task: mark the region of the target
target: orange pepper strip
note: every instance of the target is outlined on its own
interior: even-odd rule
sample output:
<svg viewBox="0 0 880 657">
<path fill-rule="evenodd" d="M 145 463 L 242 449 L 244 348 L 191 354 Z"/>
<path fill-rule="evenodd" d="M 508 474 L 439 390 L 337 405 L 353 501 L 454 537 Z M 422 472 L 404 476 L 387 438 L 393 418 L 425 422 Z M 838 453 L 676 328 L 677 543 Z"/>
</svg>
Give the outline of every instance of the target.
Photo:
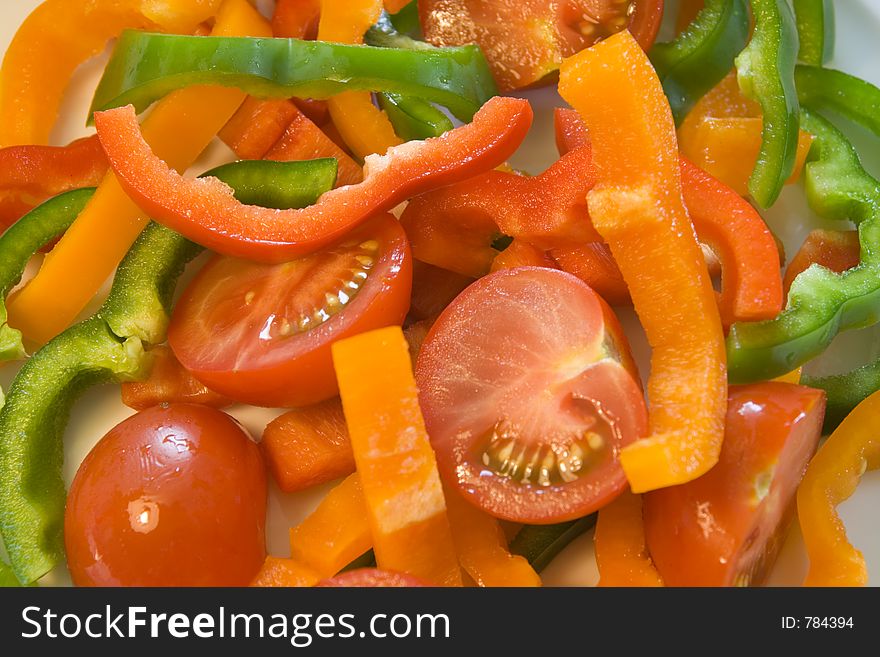
<svg viewBox="0 0 880 657">
<path fill-rule="evenodd" d="M 552 258 L 543 250 L 520 238 L 515 238 L 508 247 L 499 253 L 493 260 L 490 269 L 490 273 L 503 269 L 527 266 L 533 266 L 553 268 L 558 268 Z"/>
<path fill-rule="evenodd" d="M 445 496 L 450 524 L 459 562 L 464 569 L 480 587 L 541 587 L 541 579 L 526 559 L 521 556 L 511 554 L 508 549 L 508 542 L 498 520 L 469 503 L 455 490 L 447 488 Z"/>
<path fill-rule="evenodd" d="M 334 343 L 332 347 L 333 358 L 356 464 L 363 488 L 378 568 L 408 573 L 439 585 L 462 585 L 461 574 L 447 516 L 444 496 L 434 456 L 421 413 L 407 345 L 400 327 L 394 326 L 366 333 Z"/>
<path fill-rule="evenodd" d="M 371 532 L 366 513 L 366 504 L 359 476 L 353 473 L 330 491 L 313 513 L 300 524 L 290 530 L 291 553 L 294 560 L 309 567 L 323 578 L 333 576 L 355 559 L 369 550 L 372 544 Z"/>
<path fill-rule="evenodd" d="M 723 436 L 727 400 L 726 353 L 719 313 L 707 267 L 682 200 L 680 166 L 671 111 L 658 78 L 645 53 L 625 30 L 564 61 L 560 70 L 559 92 L 583 117 L 590 133 L 598 182 L 586 197 L 594 227 L 610 247 L 623 276 L 653 352 L 648 387 L 651 435 L 622 449 L 620 460 L 634 493 L 692 481 L 717 463 Z"/>
<path fill-rule="evenodd" d="M 46 0 L 33 11 L 19 28 L 4 57 L 0 78 L 0 145 L 47 144 L 57 116 L 63 93 L 75 69 L 83 62 L 102 51 L 108 42 L 126 28 L 162 30 L 173 32 L 190 32 L 200 23 L 216 13 L 221 0 L 182 0 L 175 2 L 156 2 L 152 0 L 92 0 L 88 2 L 74 2 L 70 0 Z"/>
<path fill-rule="evenodd" d="M 759 152 L 761 143 L 762 119 L 753 117 L 740 117 L 720 118 L 706 117 L 691 127 L 679 131 L 681 152 L 684 156 L 743 196 L 748 195 L 748 181 Z M 813 139 L 812 135 L 802 130 L 799 134 L 794 171 L 785 184 L 794 184 L 799 178 Z"/>
<path fill-rule="evenodd" d="M 219 136 L 234 152 L 239 159 L 262 159 L 278 140 L 282 137 L 291 121 L 295 119 L 299 111 L 293 103 L 288 100 L 271 99 L 263 101 L 249 96 L 230 120 L 219 132 Z"/>
<path fill-rule="evenodd" d="M 289 411 L 270 422 L 264 431 L 260 446 L 266 458 L 267 464 L 282 491 L 295 492 L 351 474 L 355 471 L 355 465 L 342 407 L 338 397 L 313 405 Z"/>
<path fill-rule="evenodd" d="M 393 14 L 397 13 L 409 4 L 411 0 L 383 0 L 384 7 L 388 13 Z"/>
<path fill-rule="evenodd" d="M 339 94 L 327 100 L 331 117 L 345 142 L 356 156 L 362 159 L 373 153 L 384 154 L 389 147 L 403 143 L 395 133 L 387 115 L 373 104 L 370 92 L 353 91 Z M 378 19 L 383 8 L 381 0 L 322 0 L 318 39 L 342 43 L 362 43 L 364 34 Z"/>
<path fill-rule="evenodd" d="M 147 223 L 149 219 L 123 191 L 114 173 L 109 172 L 87 206 L 44 261 L 38 274 L 17 294 L 10 299 L 8 307 L 9 323 L 34 342 L 45 343 L 69 326 L 108 278 Z M 193 162 L 244 101 L 246 94 L 236 89 L 225 87 L 191 87 L 174 93 L 156 105 L 143 124 L 143 135 L 156 154 L 177 170 L 183 171 Z M 220 10 L 213 35 L 270 36 L 269 25 L 246 0 L 226 0 Z"/>
<path fill-rule="evenodd" d="M 272 22 L 272 29 L 275 37 L 290 37 L 304 39 L 312 39 L 316 37 L 321 10 L 321 0 L 277 0 Z"/>
<path fill-rule="evenodd" d="M 863 554 L 849 542 L 844 525 L 835 508 L 854 493 L 862 475 L 868 470 L 880 469 L 880 432 L 876 429 L 880 423 L 880 393 L 874 393 L 855 407 L 821 447 L 810 463 L 798 490 L 797 499 L 798 516 L 810 564 L 804 586 L 865 586 L 868 581 L 868 573 Z"/>
<path fill-rule="evenodd" d="M 250 587 L 310 587 L 316 585 L 322 578 L 309 568 L 294 560 L 282 558 L 267 556 L 262 567 L 251 583 Z"/>
<path fill-rule="evenodd" d="M 626 491 L 610 504 L 600 510 L 594 536 L 595 554 L 600 577 L 598 587 L 664 587 L 662 578 L 656 569 L 648 552 L 642 515 L 642 496 Z"/>
</svg>

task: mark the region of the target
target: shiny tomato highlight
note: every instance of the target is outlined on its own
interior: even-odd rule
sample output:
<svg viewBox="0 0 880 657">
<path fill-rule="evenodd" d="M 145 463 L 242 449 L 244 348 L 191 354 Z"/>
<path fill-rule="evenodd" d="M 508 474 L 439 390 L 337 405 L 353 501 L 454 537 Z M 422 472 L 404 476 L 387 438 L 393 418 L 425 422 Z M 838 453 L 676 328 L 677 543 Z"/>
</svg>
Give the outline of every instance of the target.
<svg viewBox="0 0 880 657">
<path fill-rule="evenodd" d="M 570 274 L 548 268 L 524 267 L 500 270 L 475 282 L 453 301 L 439 317 L 422 344 L 416 368 L 421 407 L 443 477 L 458 486 L 465 498 L 494 516 L 516 522 L 547 524 L 584 517 L 610 501 L 624 489 L 627 482 L 618 460 L 619 449 L 647 433 L 647 413 L 637 373 L 619 323 L 608 306 L 589 286 Z"/>
<path fill-rule="evenodd" d="M 65 514 L 65 542 L 68 564 L 75 585 L 83 586 L 245 586 L 251 581 L 265 559 L 265 532 L 267 485 L 264 465 L 258 447 L 232 417 L 210 407 L 186 404 L 156 406 L 126 419 L 101 439 L 82 463 L 71 487 Z"/>
<path fill-rule="evenodd" d="M 175 307 L 169 331 L 169 343 L 179 361 L 208 388 L 237 401 L 260 406 L 301 407 L 329 399 L 338 392 L 330 351 L 333 342 L 365 331 L 402 323 L 408 311 L 412 284 L 412 261 L 408 241 L 398 221 L 390 214 L 381 214 L 349 234 L 343 241 L 314 254 L 281 264 L 266 264 L 216 255 L 198 274 Z"/>
</svg>

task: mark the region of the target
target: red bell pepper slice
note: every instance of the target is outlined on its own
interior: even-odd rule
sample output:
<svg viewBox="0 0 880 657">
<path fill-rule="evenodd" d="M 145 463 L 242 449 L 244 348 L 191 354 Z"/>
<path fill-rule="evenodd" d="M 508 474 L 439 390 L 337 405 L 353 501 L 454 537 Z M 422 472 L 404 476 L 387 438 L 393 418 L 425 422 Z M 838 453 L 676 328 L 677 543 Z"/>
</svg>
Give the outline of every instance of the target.
<svg viewBox="0 0 880 657">
<path fill-rule="evenodd" d="M 857 230 L 842 231 L 819 229 L 815 229 L 808 234 L 801 247 L 788 264 L 783 279 L 783 286 L 786 297 L 795 278 L 813 264 L 817 264 L 837 273 L 841 273 L 858 265 L 860 261 L 860 244 Z"/>
<path fill-rule="evenodd" d="M 736 321 L 754 321 L 773 318 L 781 311 L 783 300 L 779 253 L 775 240 L 758 212 L 733 190 L 684 158 L 680 156 L 682 191 L 684 202 L 700 241 L 709 245 L 722 263 L 722 289 L 719 300 L 719 310 L 725 327 Z M 555 130 L 557 146 L 561 152 L 579 149 L 589 142 L 586 127 L 575 110 L 559 108 L 555 113 Z"/>
<path fill-rule="evenodd" d="M 31 209 L 54 195 L 70 190 L 98 185 L 109 167 L 96 135 L 71 142 L 68 146 L 58 147 L 35 145 L 12 146 L 0 149 L 0 232 L 16 221 Z"/>
<path fill-rule="evenodd" d="M 388 210 L 409 197 L 476 175 L 501 164 L 517 149 L 531 125 L 532 112 L 527 100 L 494 96 L 475 114 L 472 122 L 432 139 L 407 143 L 389 150 L 385 156 L 369 156 L 365 162 L 363 183 L 328 191 L 313 205 L 303 209 L 277 210 L 242 204 L 234 198 L 231 188 L 214 178 L 186 179 L 155 156 L 141 134 L 134 108 L 129 106 L 95 114 L 96 128 L 110 164 L 127 194 L 152 218 L 198 243 L 220 253 L 269 263 L 285 261 L 314 251 L 333 242 L 377 212 Z"/>
</svg>

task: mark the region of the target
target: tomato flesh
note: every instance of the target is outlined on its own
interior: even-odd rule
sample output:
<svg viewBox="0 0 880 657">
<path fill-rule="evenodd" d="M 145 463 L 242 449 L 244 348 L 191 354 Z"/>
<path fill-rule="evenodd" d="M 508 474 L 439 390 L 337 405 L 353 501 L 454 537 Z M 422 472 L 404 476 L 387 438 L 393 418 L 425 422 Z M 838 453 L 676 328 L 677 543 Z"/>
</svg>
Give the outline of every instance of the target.
<svg viewBox="0 0 880 657">
<path fill-rule="evenodd" d="M 573 276 L 557 270 L 537 267 L 524 267 L 497 271 L 469 286 L 439 317 L 423 342 L 415 370 L 422 410 L 443 478 L 458 485 L 466 499 L 498 518 L 535 524 L 559 522 L 588 515 L 614 498 L 627 484 L 617 457 L 621 447 L 644 435 L 648 427 L 645 404 L 626 340 L 613 313 L 593 290 Z"/>
<path fill-rule="evenodd" d="M 267 486 L 264 465 L 258 447 L 232 417 L 210 407 L 187 404 L 157 406 L 134 415 L 112 429 L 83 460 L 71 487 L 65 514 L 65 542 L 69 568 L 76 586 L 243 586 L 249 583 L 265 559 L 265 529 Z"/>
<path fill-rule="evenodd" d="M 384 213 L 356 230 L 339 243 L 314 254 L 285 263 L 266 264 L 216 255 L 201 271 L 185 291 L 175 309 L 169 331 L 169 343 L 180 362 L 205 386 L 234 400 L 260 406 L 300 407 L 329 399 L 338 392 L 330 352 L 330 343 L 356 333 L 403 322 L 408 309 L 412 282 L 412 265 L 408 242 L 398 221 Z"/>
<path fill-rule="evenodd" d="M 421 587 L 428 586 L 422 580 L 407 574 L 372 568 L 363 568 L 342 573 L 333 577 L 320 582 L 315 586 L 322 587 Z"/>
<path fill-rule="evenodd" d="M 663 13 L 663 0 L 565 0 L 553 3 L 534 0 L 419 0 L 420 21 L 426 40 L 437 46 L 453 46 L 474 43 L 480 44 L 501 92 L 533 85 L 557 69 L 563 59 L 625 28 L 629 29 L 643 48 L 648 49 L 655 39 Z"/>
<path fill-rule="evenodd" d="M 769 573 L 789 526 L 795 493 L 820 438 L 825 406 L 824 392 L 783 382 L 765 382 L 757 384 L 730 387 L 725 436 L 719 461 L 707 474 L 687 484 L 658 490 L 644 496 L 645 533 L 651 556 L 665 583 L 670 586 L 740 586 L 759 585 Z"/>
</svg>

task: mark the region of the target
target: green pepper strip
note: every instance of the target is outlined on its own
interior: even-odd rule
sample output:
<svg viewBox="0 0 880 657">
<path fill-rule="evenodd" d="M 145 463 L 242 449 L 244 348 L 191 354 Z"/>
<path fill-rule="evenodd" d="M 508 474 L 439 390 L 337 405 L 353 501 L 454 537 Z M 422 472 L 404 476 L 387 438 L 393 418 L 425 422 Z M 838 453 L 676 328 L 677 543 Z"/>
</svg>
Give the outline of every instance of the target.
<svg viewBox="0 0 880 657">
<path fill-rule="evenodd" d="M 740 89 L 747 97 L 761 104 L 763 120 L 762 142 L 756 164 L 749 181 L 749 191 L 756 202 L 766 209 L 775 202 L 784 184 L 793 171 L 796 155 L 799 132 L 799 108 L 794 79 L 794 72 L 798 43 L 795 19 L 788 0 L 751 0 L 755 23 L 752 39 L 735 61 Z"/>
<path fill-rule="evenodd" d="M 421 28 L 417 0 L 413 0 L 395 14 L 389 15 L 389 20 L 397 32 L 405 35 L 420 34 Z"/>
<path fill-rule="evenodd" d="M 856 406 L 880 388 L 880 360 L 871 363 L 864 365 L 846 373 L 827 376 L 813 376 L 806 374 L 802 374 L 800 382 L 804 385 L 825 390 L 827 401 L 823 433 L 830 434 Z"/>
<path fill-rule="evenodd" d="M 860 265 L 839 274 L 815 264 L 797 276 L 791 287 L 786 309 L 772 321 L 733 324 L 727 339 L 728 370 L 731 383 L 743 383 L 776 377 L 794 369 L 822 352 L 840 330 L 870 326 L 880 320 L 880 183 L 865 171 L 854 148 L 836 127 L 804 108 L 801 119 L 804 129 L 815 136 L 805 169 L 805 188 L 809 205 L 820 216 L 834 220 L 850 220 L 859 225 Z"/>
<path fill-rule="evenodd" d="M 21 583 L 33 582 L 53 568 L 63 556 L 62 529 L 66 488 L 62 477 L 64 431 L 72 405 L 81 393 L 93 385 L 145 376 L 149 365 L 144 346 L 164 342 L 175 284 L 186 263 L 203 249 L 159 224 L 150 223 L 118 268 L 108 299 L 94 316 L 72 327 L 48 343 L 23 365 L 10 388 L 7 400 L 0 413 L 0 528 L 15 574 Z M 264 198 L 268 187 L 293 190 L 289 208 L 310 204 L 333 186 L 337 164 L 332 158 L 267 166 L 265 176 L 242 177 L 257 185 L 251 189 L 237 188 L 244 202 L 252 203 Z M 229 184 L 239 180 L 233 169 L 225 168 L 205 175 L 217 175 Z M 253 175 L 253 164 L 245 165 Z"/>
<path fill-rule="evenodd" d="M 594 513 L 586 517 L 571 521 L 550 525 L 524 525 L 510 543 L 509 547 L 512 554 L 520 555 L 527 559 L 534 569 L 539 573 L 569 544 L 576 538 L 595 526 L 598 515 Z"/>
<path fill-rule="evenodd" d="M 750 26 L 748 8 L 745 0 L 707 0 L 705 6 L 686 29 L 671 42 L 657 44 L 650 50 L 650 58 L 655 67 L 669 101 L 676 124 L 680 123 L 698 100 L 721 81 L 732 68 L 736 57 L 748 43 Z"/>
<path fill-rule="evenodd" d="M 864 127 L 880 137 L 880 88 L 854 76 L 835 70 L 803 65 L 796 67 L 795 77 L 800 103 L 814 111 L 833 111 Z"/>
<path fill-rule="evenodd" d="M 39 249 L 64 233 L 77 216 L 94 193 L 94 189 L 83 189 L 64 193 L 50 199 L 25 215 L 9 228 L 0 238 L 0 362 L 25 357 L 25 353 L 20 332 L 6 324 L 7 314 L 5 299 L 11 289 L 19 283 L 29 260 Z"/>
<path fill-rule="evenodd" d="M 453 128 L 452 123 L 446 115 L 431 104 L 419 97 L 390 93 L 380 93 L 378 97 L 380 106 L 387 114 L 397 134 L 404 140 L 425 139 L 438 136 Z M 435 48 L 427 43 L 415 40 L 398 32 L 392 23 L 389 15 L 383 11 L 378 22 L 365 34 L 365 43 L 372 46 L 416 50 L 430 50 Z"/>
<path fill-rule="evenodd" d="M 820 66 L 830 60 L 833 55 L 835 36 L 834 5 L 833 0 L 793 0 L 793 6 L 796 17 L 796 22 L 799 40 L 799 60 L 809 65 Z"/>
<path fill-rule="evenodd" d="M 286 98 L 296 96 L 323 99 L 343 91 L 362 90 L 390 92 L 419 97 L 446 107 L 461 121 L 470 121 L 473 115 L 496 91 L 486 60 L 477 46 L 408 50 L 291 39 L 232 37 L 200 37 L 125 31 L 120 37 L 95 94 L 89 116 L 95 111 L 131 104 L 139 111 L 174 90 L 191 85 L 216 85 L 236 87 L 256 97 Z"/>
</svg>

